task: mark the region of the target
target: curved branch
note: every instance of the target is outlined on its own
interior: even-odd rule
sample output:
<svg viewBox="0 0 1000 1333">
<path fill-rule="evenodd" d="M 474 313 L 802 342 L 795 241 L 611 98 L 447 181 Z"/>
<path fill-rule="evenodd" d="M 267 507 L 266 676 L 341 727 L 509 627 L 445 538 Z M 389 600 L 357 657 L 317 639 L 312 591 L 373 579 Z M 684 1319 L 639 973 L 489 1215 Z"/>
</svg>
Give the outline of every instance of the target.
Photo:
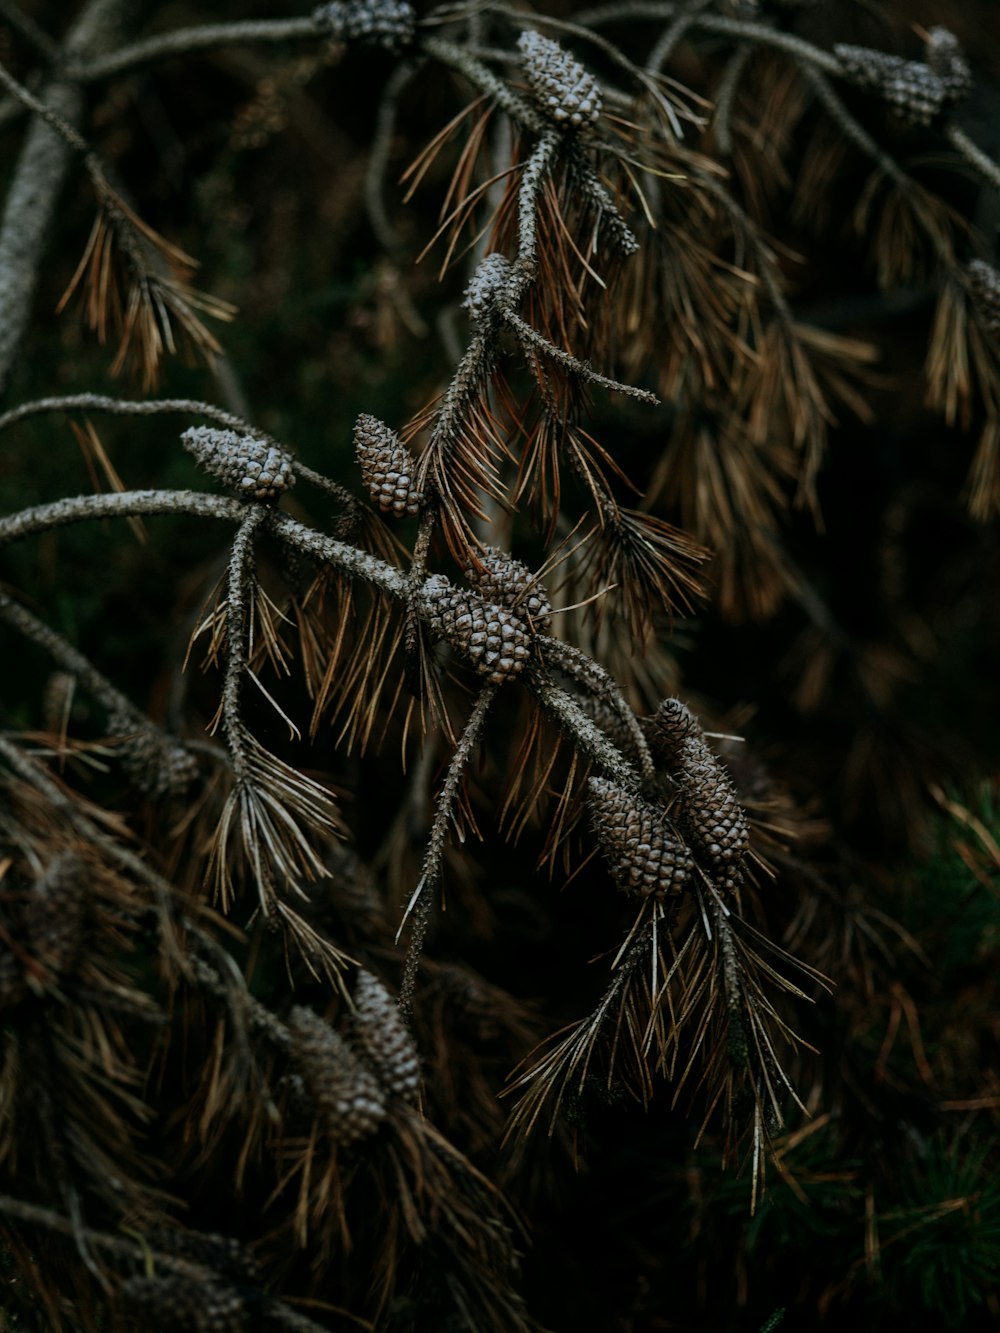
<svg viewBox="0 0 1000 1333">
<path fill-rule="evenodd" d="M 224 427 L 251 432 L 259 437 L 262 433 L 241 417 L 206 402 L 184 399 L 125 400 L 90 393 L 82 393 L 73 395 L 56 396 L 29 401 L 0 415 L 0 431 L 24 419 L 50 412 L 67 412 L 78 410 L 105 412 L 114 415 L 151 415 L 175 413 L 202 417 Z"/>
<path fill-rule="evenodd" d="M 142 490 L 73 497 L 32 507 L 0 520 L 0 546 L 50 529 L 97 518 L 171 514 L 211 518 L 238 523 L 246 514 L 247 502 L 227 497 L 192 491 Z M 270 532 L 285 544 L 374 584 L 391 595 L 402 598 L 406 590 L 405 576 L 396 568 L 362 550 L 313 530 L 287 514 L 271 511 L 267 516 Z"/>
<path fill-rule="evenodd" d="M 121 725 L 141 734 L 156 751 L 187 757 L 187 748 L 180 739 L 155 724 L 82 653 L 54 629 L 4 592 L 0 591 L 0 620 L 47 653 L 57 665 L 67 672 L 108 712 L 111 726 L 117 729 Z"/>
<path fill-rule="evenodd" d="M 81 83 L 90 83 L 132 71 L 136 68 L 180 55 L 191 54 L 233 45 L 270 44 L 307 38 L 320 39 L 325 36 L 310 17 L 294 19 L 249 21 L 193 26 L 139 41 L 102 56 L 70 62 L 68 68 L 73 79 Z"/>
</svg>

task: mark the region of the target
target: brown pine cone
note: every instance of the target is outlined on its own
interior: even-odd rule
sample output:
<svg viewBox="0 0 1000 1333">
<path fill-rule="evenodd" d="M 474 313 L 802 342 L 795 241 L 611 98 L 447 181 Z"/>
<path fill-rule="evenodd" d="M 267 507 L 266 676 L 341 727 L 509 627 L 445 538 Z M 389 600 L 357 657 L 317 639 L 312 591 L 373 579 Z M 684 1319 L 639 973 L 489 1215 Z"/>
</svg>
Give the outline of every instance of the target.
<svg viewBox="0 0 1000 1333">
<path fill-rule="evenodd" d="M 465 571 L 466 577 L 486 600 L 514 611 L 527 620 L 534 630 L 536 619 L 543 623 L 551 610 L 551 604 L 544 588 L 536 576 L 521 562 L 495 546 L 487 546 L 479 553 L 480 566 L 470 565 Z"/>
<path fill-rule="evenodd" d="M 390 512 L 397 517 L 414 516 L 420 513 L 423 495 L 416 481 L 417 463 L 407 447 L 401 443 L 396 434 L 380 420 L 369 414 L 360 414 L 353 431 L 356 454 L 364 483 L 374 503 L 384 512 Z"/>
<path fill-rule="evenodd" d="M 433 630 L 471 660 L 479 671 L 493 684 L 500 684 L 523 670 L 529 658 L 531 638 L 523 620 L 507 608 L 493 604 L 475 592 L 457 587 L 442 575 L 432 575 L 419 592 L 419 604 Z"/>
<path fill-rule="evenodd" d="M 500 253 L 492 253 L 485 256 L 477 267 L 466 289 L 463 304 L 474 320 L 480 320 L 491 315 L 495 312 L 498 299 L 508 280 L 511 270 L 510 261 Z"/>
<path fill-rule="evenodd" d="M 113 713 L 108 722 L 109 734 L 122 737 L 117 751 L 123 768 L 134 785 L 143 794 L 156 798 L 183 793 L 197 776 L 197 764 L 192 754 L 168 735 L 153 726 L 137 727 L 134 720 L 121 713 Z"/>
<path fill-rule="evenodd" d="M 38 985 L 38 964 L 47 972 L 46 986 L 72 974 L 87 945 L 91 908 L 83 864 L 72 855 L 64 854 L 55 859 L 32 885 L 24 910 L 21 927 L 23 941 L 36 965 L 29 973 L 33 987 Z"/>
<path fill-rule="evenodd" d="M 360 969 L 355 983 L 354 1000 L 356 1008 L 354 1029 L 357 1045 L 386 1091 L 412 1104 L 417 1102 L 420 1083 L 420 1061 L 414 1042 L 389 991 L 376 977 L 364 969 Z"/>
<path fill-rule="evenodd" d="M 694 856 L 719 887 L 735 890 L 742 878 L 744 861 L 749 845 L 749 832 L 746 817 L 732 781 L 724 766 L 708 746 L 700 725 L 686 705 L 676 698 L 663 701 L 649 723 L 647 729 L 654 756 L 674 775 L 683 790 L 676 820 Z"/>
<path fill-rule="evenodd" d="M 651 805 L 630 791 L 607 779 L 591 777 L 588 782 L 590 811 L 592 827 L 613 879 L 622 891 L 633 896 L 663 898 L 681 893 L 689 882 L 693 862 L 688 850 L 674 832 L 663 811 Z"/>
<path fill-rule="evenodd" d="M 309 1008 L 294 1007 L 286 1024 L 291 1037 L 292 1058 L 302 1075 L 331 1140 L 337 1144 L 347 1146 L 371 1136 L 387 1116 L 382 1090 L 375 1076 L 358 1058 L 339 1034 Z"/>
</svg>

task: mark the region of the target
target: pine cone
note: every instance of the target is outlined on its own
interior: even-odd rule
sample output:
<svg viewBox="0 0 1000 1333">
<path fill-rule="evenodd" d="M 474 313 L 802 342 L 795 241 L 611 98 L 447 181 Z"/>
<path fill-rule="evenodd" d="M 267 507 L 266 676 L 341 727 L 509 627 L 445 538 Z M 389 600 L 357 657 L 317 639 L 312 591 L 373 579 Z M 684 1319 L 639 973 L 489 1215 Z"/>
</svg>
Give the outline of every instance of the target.
<svg viewBox="0 0 1000 1333">
<path fill-rule="evenodd" d="M 181 439 L 184 446 L 205 470 L 243 498 L 265 501 L 274 500 L 293 485 L 295 480 L 292 458 L 284 450 L 249 435 L 240 436 L 236 432 L 208 427 L 192 427 L 183 432 Z"/>
<path fill-rule="evenodd" d="M 1000 341 L 1000 272 L 989 264 L 981 260 L 973 260 L 967 264 L 965 270 L 969 283 L 969 287 L 974 313 L 984 332 L 992 339 Z"/>
<path fill-rule="evenodd" d="M 363 481 L 372 499 L 383 512 L 391 512 L 397 517 L 414 516 L 420 513 L 423 496 L 415 479 L 417 464 L 408 448 L 400 442 L 395 432 L 378 419 L 368 414 L 360 414 L 354 429 L 354 440 L 357 460 L 361 469 Z"/>
<path fill-rule="evenodd" d="M 385 1090 L 412 1104 L 417 1101 L 420 1082 L 420 1064 L 415 1044 L 400 1015 L 397 1005 L 386 987 L 372 974 L 361 968 L 355 982 L 354 999 L 356 1009 L 354 1031 L 358 1046 Z"/>
<path fill-rule="evenodd" d="M 196 778 L 198 770 L 193 755 L 167 735 L 151 725 L 137 730 L 134 720 L 122 714 L 115 713 L 110 716 L 108 724 L 110 734 L 123 737 L 117 750 L 122 766 L 136 788 L 145 795 L 156 798 L 183 793 Z"/>
<path fill-rule="evenodd" d="M 431 626 L 439 635 L 472 660 L 478 671 L 492 683 L 499 684 L 522 671 L 529 658 L 531 639 L 524 622 L 510 610 L 487 601 L 476 592 L 458 588 L 442 575 L 433 575 L 426 581 L 419 595 L 419 602 Z"/>
<path fill-rule="evenodd" d="M 859 46 L 836 44 L 833 49 L 842 67 L 843 77 L 857 86 L 878 95 L 889 104 L 900 118 L 912 125 L 929 126 L 936 120 L 949 99 L 944 85 L 936 73 L 925 64 Z"/>
<path fill-rule="evenodd" d="M 601 695 L 581 694 L 576 697 L 580 707 L 626 758 L 633 762 L 637 759 L 636 739 L 618 711 Z"/>
<path fill-rule="evenodd" d="M 372 1136 L 386 1117 L 386 1109 L 382 1091 L 374 1075 L 357 1057 L 340 1035 L 311 1010 L 297 1006 L 291 1012 L 287 1025 L 292 1041 L 292 1057 L 303 1076 L 316 1108 L 323 1117 L 327 1132 L 334 1143 L 346 1146 Z"/>
<path fill-rule="evenodd" d="M 412 6 L 404 0 L 337 0 L 320 6 L 313 12 L 313 23 L 337 40 L 381 47 L 390 52 L 397 53 L 413 42 L 416 28 L 416 14 Z"/>
<path fill-rule="evenodd" d="M 53 983 L 73 972 L 87 946 L 91 909 L 83 865 L 73 855 L 64 854 L 57 857 L 31 886 L 22 921 L 23 937 L 32 958 L 49 973 Z M 37 967 L 28 974 L 33 985 L 38 986 Z"/>
<path fill-rule="evenodd" d="M 685 704 L 676 699 L 667 699 L 661 703 L 648 728 L 654 753 L 675 776 L 682 787 L 682 803 L 676 820 L 693 854 L 719 887 L 734 890 L 741 882 L 745 857 L 749 844 L 749 833 L 746 817 L 729 774 L 705 741 L 701 727 Z"/>
<path fill-rule="evenodd" d="M 469 311 L 473 319 L 478 321 L 494 312 L 497 299 L 509 279 L 511 268 L 509 260 L 500 253 L 491 253 L 483 258 L 477 267 L 466 289 L 462 306 Z"/>
<path fill-rule="evenodd" d="M 588 782 L 592 828 L 617 886 L 630 895 L 660 899 L 681 893 L 689 881 L 693 862 L 688 850 L 676 836 L 663 812 L 626 789 L 607 779 L 591 777 Z"/>
<path fill-rule="evenodd" d="M 256 1261 L 240 1242 L 231 1237 L 213 1233 L 179 1230 L 171 1228 L 158 1228 L 145 1233 L 144 1240 L 153 1249 L 214 1271 L 219 1276 L 240 1283 L 254 1283 L 261 1277 Z"/>
<path fill-rule="evenodd" d="M 544 587 L 525 565 L 496 546 L 486 546 L 479 555 L 480 566 L 470 565 L 465 571 L 466 577 L 487 600 L 516 612 L 527 620 L 532 629 L 536 629 L 536 619 L 544 622 L 552 607 Z"/>
<path fill-rule="evenodd" d="M 248 1310 L 246 1302 L 240 1291 L 226 1283 L 213 1280 L 202 1280 L 177 1273 L 157 1277 L 137 1276 L 129 1278 L 122 1284 L 121 1297 L 126 1309 L 153 1321 L 146 1326 L 168 1333 L 245 1333 Z"/>
<path fill-rule="evenodd" d="M 457 1031 L 479 1044 L 488 1045 L 496 1042 L 502 1034 L 501 1016 L 509 1011 L 498 1002 L 503 993 L 460 964 L 441 965 L 432 983 L 434 993 L 440 997 L 449 1024 L 454 1024 Z"/>
<path fill-rule="evenodd" d="M 602 99 L 596 80 L 577 60 L 552 40 L 533 31 L 525 31 L 517 40 L 523 67 L 533 94 L 547 115 L 559 125 L 576 128 L 593 124 L 601 112 Z"/>
<path fill-rule="evenodd" d="M 926 59 L 928 66 L 941 82 L 949 102 L 960 102 L 972 92 L 973 81 L 970 67 L 957 38 L 950 30 L 941 26 L 933 26 L 928 33 Z"/>
</svg>

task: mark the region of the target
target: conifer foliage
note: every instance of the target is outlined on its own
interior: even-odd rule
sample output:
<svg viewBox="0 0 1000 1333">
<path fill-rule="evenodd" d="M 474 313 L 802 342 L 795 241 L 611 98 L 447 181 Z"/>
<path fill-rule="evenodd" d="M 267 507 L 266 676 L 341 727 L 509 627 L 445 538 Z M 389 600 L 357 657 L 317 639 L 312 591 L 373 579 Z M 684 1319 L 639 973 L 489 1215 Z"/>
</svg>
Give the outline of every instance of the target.
<svg viewBox="0 0 1000 1333">
<path fill-rule="evenodd" d="M 962 30 L 904 27 L 861 0 L 657 0 L 583 8 L 345 0 L 317 6 L 0 0 L 0 440 L 12 484 L 0 479 L 0 629 L 5 657 L 0 754 L 0 1329 L 531 1333 L 540 1329 L 777 1328 L 785 1304 L 873 1329 L 918 1307 L 946 1327 L 998 1315 L 996 1001 L 1000 820 L 977 665 L 995 652 L 1000 500 L 1000 271 L 973 219 L 995 207 L 1000 167 L 964 127 L 975 98 L 997 98 Z M 595 1252 L 609 1281 L 580 1286 L 581 1258 Z"/>
</svg>

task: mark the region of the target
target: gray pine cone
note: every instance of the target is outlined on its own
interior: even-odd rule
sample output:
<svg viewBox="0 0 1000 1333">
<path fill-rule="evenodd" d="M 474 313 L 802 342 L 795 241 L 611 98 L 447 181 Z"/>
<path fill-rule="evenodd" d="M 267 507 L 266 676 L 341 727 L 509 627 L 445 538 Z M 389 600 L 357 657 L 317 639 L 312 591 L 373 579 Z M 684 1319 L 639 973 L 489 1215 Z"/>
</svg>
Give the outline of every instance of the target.
<svg viewBox="0 0 1000 1333">
<path fill-rule="evenodd" d="M 22 923 L 23 940 L 35 965 L 28 974 L 33 988 L 39 987 L 39 963 L 48 975 L 44 987 L 72 974 L 87 947 L 91 914 L 90 898 L 83 864 L 72 855 L 64 853 L 54 859 L 32 886 L 24 911 Z"/>
<path fill-rule="evenodd" d="M 497 299 L 509 279 L 511 268 L 510 262 L 504 255 L 495 252 L 485 256 L 478 265 L 466 289 L 462 304 L 474 320 L 479 321 L 495 312 Z"/>
<path fill-rule="evenodd" d="M 360 414 L 354 427 L 354 443 L 363 481 L 373 501 L 382 511 L 400 518 L 419 514 L 424 497 L 415 479 L 417 464 L 409 450 L 389 427 L 372 415 Z"/>
<path fill-rule="evenodd" d="M 633 762 L 637 759 L 636 739 L 617 710 L 601 695 L 581 694 L 576 697 L 580 707 L 626 758 Z"/>
<path fill-rule="evenodd" d="M 607 779 L 591 777 L 588 781 L 591 822 L 593 830 L 613 879 L 622 891 L 633 896 L 663 898 L 681 893 L 689 881 L 693 865 L 690 853 L 673 831 L 663 811 L 651 805 L 630 791 Z"/>
<path fill-rule="evenodd" d="M 580 128 L 594 123 L 600 114 L 602 103 L 600 90 L 596 80 L 581 63 L 552 40 L 534 31 L 525 31 L 519 36 L 518 45 L 524 70 L 534 97 L 546 114 L 556 123 L 565 127 Z"/>
<path fill-rule="evenodd" d="M 965 270 L 969 283 L 969 287 L 974 313 L 983 330 L 991 339 L 1000 341 L 1000 272 L 989 264 L 981 260 L 973 260 L 968 263 Z"/>
<path fill-rule="evenodd" d="M 523 620 L 507 608 L 493 604 L 475 592 L 457 587 L 442 575 L 432 575 L 419 592 L 419 602 L 433 630 L 471 660 L 479 671 L 493 684 L 500 684 L 523 670 L 530 656 L 531 638 Z"/>
<path fill-rule="evenodd" d="M 275 500 L 293 485 L 295 479 L 292 458 L 285 450 L 249 435 L 238 435 L 235 431 L 210 427 L 192 427 L 183 432 L 181 438 L 184 447 L 206 471 L 243 498 L 265 501 Z"/>
<path fill-rule="evenodd" d="M 532 629 L 536 629 L 536 619 L 544 623 L 552 608 L 544 587 L 528 567 L 499 548 L 493 545 L 484 547 L 480 554 L 480 567 L 470 565 L 465 571 L 466 578 L 486 600 L 516 612 L 528 621 Z"/>
<path fill-rule="evenodd" d="M 744 861 L 749 845 L 749 832 L 746 817 L 729 774 L 707 743 L 700 725 L 686 705 L 676 698 L 662 701 L 649 724 L 649 737 L 655 755 L 676 778 L 682 787 L 682 801 L 676 820 L 693 854 L 719 887 L 734 890 L 742 880 Z"/>
<path fill-rule="evenodd" d="M 109 718 L 108 726 L 110 735 L 123 737 L 117 751 L 123 768 L 137 790 L 150 797 L 157 798 L 184 793 L 197 776 L 197 763 L 191 753 L 153 725 L 137 728 L 134 719 L 115 712 Z"/>
<path fill-rule="evenodd" d="M 929 67 L 942 83 L 948 102 L 962 101 L 972 91 L 973 83 L 971 70 L 957 37 L 944 26 L 933 26 L 928 33 L 926 60 Z"/>
<path fill-rule="evenodd" d="M 354 1032 L 357 1045 L 386 1091 L 412 1104 L 416 1104 L 420 1083 L 420 1061 L 414 1042 L 402 1019 L 395 1001 L 389 991 L 374 975 L 361 968 L 356 979 L 354 993 L 355 1011 Z"/>
<path fill-rule="evenodd" d="M 126 1309 L 150 1318 L 153 1322 L 149 1325 L 167 1333 L 241 1333 L 245 1330 L 248 1311 L 246 1301 L 238 1289 L 225 1282 L 174 1273 L 162 1276 L 132 1276 L 122 1284 L 121 1297 Z"/>
<path fill-rule="evenodd" d="M 195 1231 L 184 1231 L 171 1228 L 158 1228 L 144 1233 L 144 1239 L 151 1248 L 208 1268 L 221 1277 L 240 1283 L 254 1283 L 260 1276 L 258 1265 L 252 1254 L 237 1239 L 219 1234 Z"/>
<path fill-rule="evenodd" d="M 294 1007 L 286 1024 L 291 1037 L 293 1059 L 304 1079 L 317 1111 L 321 1114 L 329 1137 L 335 1144 L 347 1146 L 371 1136 L 387 1116 L 382 1090 L 375 1076 L 358 1058 L 339 1034 L 309 1008 Z"/>
<path fill-rule="evenodd" d="M 889 104 L 898 116 L 909 124 L 927 126 L 934 122 L 950 99 L 941 78 L 925 64 L 907 60 L 901 57 L 853 45 L 837 44 L 833 50 L 841 64 L 844 78 L 862 89 L 876 94 Z"/>
<path fill-rule="evenodd" d="M 416 14 L 412 6 L 404 0 L 334 0 L 334 2 L 321 5 L 313 12 L 313 23 L 336 40 L 380 47 L 394 53 L 401 51 L 414 40 L 416 25 Z"/>
</svg>

